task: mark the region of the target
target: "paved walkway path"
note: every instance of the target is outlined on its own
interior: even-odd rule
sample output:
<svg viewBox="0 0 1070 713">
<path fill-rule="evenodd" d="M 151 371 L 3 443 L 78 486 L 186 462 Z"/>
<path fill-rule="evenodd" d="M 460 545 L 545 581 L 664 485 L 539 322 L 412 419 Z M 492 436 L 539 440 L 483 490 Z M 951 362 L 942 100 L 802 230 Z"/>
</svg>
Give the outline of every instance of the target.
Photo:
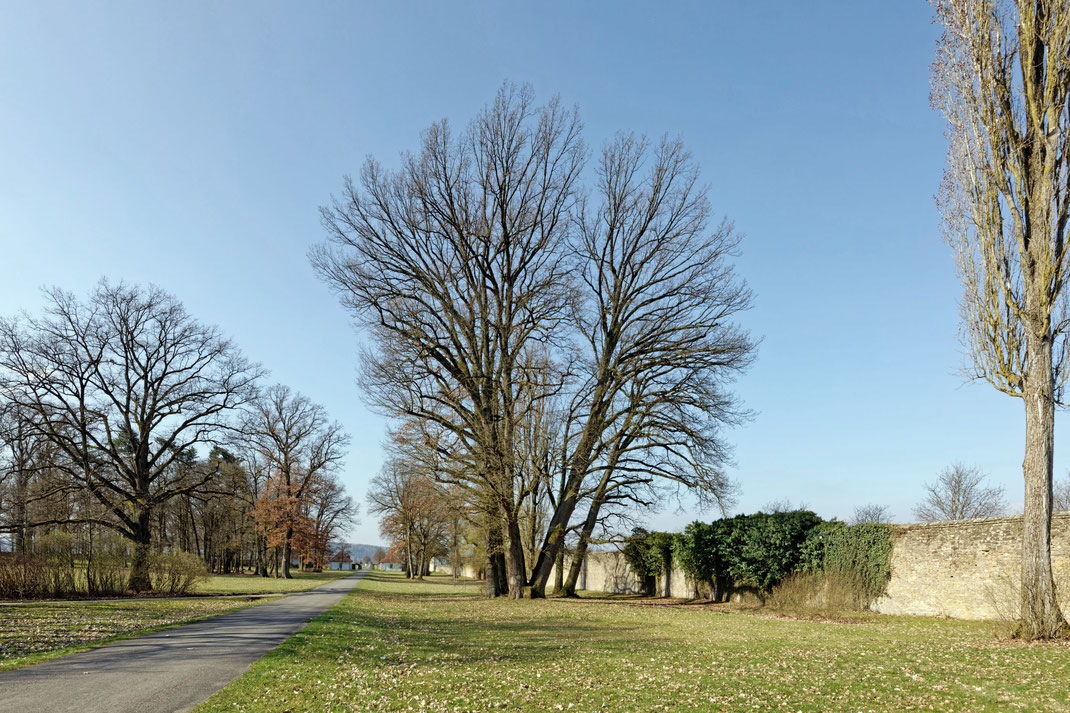
<svg viewBox="0 0 1070 713">
<path fill-rule="evenodd" d="M 0 674 L 0 712 L 9 713 L 176 713 L 188 711 L 247 670 L 250 665 L 345 596 L 366 573 L 360 571 L 353 576 L 335 580 L 308 591 L 294 593 L 275 601 L 137 638 L 129 639 Z"/>
</svg>

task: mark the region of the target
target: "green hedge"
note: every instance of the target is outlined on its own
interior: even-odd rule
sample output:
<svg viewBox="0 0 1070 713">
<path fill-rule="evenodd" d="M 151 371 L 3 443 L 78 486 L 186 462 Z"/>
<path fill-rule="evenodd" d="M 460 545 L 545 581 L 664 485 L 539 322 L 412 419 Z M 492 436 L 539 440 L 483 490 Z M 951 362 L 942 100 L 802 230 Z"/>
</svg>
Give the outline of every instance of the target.
<svg viewBox="0 0 1070 713">
<path fill-rule="evenodd" d="M 800 510 L 784 513 L 741 515 L 708 523 L 692 522 L 682 533 L 674 534 L 635 529 L 623 548 L 624 557 L 649 592 L 653 592 L 653 580 L 675 564 L 697 581 L 711 584 L 714 599 L 732 589 L 747 588 L 768 592 L 786 578 L 798 572 L 834 574 L 853 583 L 869 601 L 883 593 L 889 579 L 893 530 L 887 525 L 865 524 L 850 526 L 838 521 L 824 521 L 813 512 Z"/>
<path fill-rule="evenodd" d="M 809 532 L 823 521 L 811 511 L 795 511 L 786 513 L 742 515 L 709 523 L 693 522 L 676 539 L 673 553 L 682 569 L 700 581 L 710 582 L 717 592 L 730 587 L 749 587 L 765 591 L 799 568 L 802 546 Z"/>
<path fill-rule="evenodd" d="M 654 593 L 656 578 L 672 567 L 672 554 L 674 534 L 665 532 L 650 532 L 643 528 L 635 528 L 625 542 L 622 552 L 629 565 L 639 578 L 645 594 L 650 595 Z"/>
</svg>

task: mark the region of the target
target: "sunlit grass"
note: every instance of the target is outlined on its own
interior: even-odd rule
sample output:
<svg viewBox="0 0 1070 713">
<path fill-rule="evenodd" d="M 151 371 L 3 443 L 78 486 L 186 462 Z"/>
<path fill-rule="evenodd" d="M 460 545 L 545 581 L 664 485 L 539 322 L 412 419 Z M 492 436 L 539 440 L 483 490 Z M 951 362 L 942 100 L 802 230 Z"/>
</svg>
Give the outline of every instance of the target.
<svg viewBox="0 0 1070 713">
<path fill-rule="evenodd" d="M 409 583 L 397 575 L 374 572 L 342 602 L 259 662 L 243 677 L 197 708 L 198 713 L 229 711 L 574 711 L 915 711 L 1070 711 L 1070 647 L 1063 645 L 1024 645 L 997 641 L 989 623 L 870 615 L 846 621 L 803 621 L 715 606 L 654 606 L 633 599 L 489 601 L 478 597 L 478 584 L 435 581 Z"/>
<path fill-rule="evenodd" d="M 283 593 L 307 590 L 333 580 L 354 574 L 354 571 L 325 570 L 320 573 L 292 571 L 292 579 L 269 577 L 261 577 L 250 574 L 211 575 L 198 582 L 193 589 L 193 593 L 200 594 L 264 594 Z"/>
</svg>

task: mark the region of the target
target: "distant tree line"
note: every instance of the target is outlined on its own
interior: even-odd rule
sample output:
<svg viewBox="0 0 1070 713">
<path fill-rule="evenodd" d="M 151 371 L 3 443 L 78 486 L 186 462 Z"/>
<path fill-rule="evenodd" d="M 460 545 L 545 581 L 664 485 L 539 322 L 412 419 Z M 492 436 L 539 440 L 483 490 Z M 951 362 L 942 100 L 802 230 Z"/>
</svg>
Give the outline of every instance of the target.
<svg viewBox="0 0 1070 713">
<path fill-rule="evenodd" d="M 227 337 L 194 319 L 177 299 L 161 290 L 101 282 L 85 301 L 59 289 L 48 290 L 44 314 L 0 320 L 0 527 L 17 556 L 34 556 L 43 537 L 59 531 L 69 536 L 71 559 L 87 563 L 109 538 L 121 537 L 130 591 L 151 590 L 153 557 L 169 552 L 192 552 L 214 573 L 249 571 L 288 577 L 291 556 L 312 567 L 322 567 L 334 538 L 352 522 L 357 510 L 336 477 L 349 438 L 322 408 L 284 386 L 263 387 L 264 369 L 246 359 Z"/>
</svg>

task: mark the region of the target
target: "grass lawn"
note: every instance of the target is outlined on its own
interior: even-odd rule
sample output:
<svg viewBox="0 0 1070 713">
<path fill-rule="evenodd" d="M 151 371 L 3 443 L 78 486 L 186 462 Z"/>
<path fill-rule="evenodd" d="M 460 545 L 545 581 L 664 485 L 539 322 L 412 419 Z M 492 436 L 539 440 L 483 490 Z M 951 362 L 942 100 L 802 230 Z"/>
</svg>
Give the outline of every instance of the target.
<svg viewBox="0 0 1070 713">
<path fill-rule="evenodd" d="M 341 577 L 352 575 L 354 571 L 326 570 L 320 573 L 300 572 L 294 570 L 292 579 L 266 578 L 248 574 L 220 575 L 210 575 L 197 584 L 194 590 L 195 594 L 243 594 L 284 593 L 307 590 Z"/>
<path fill-rule="evenodd" d="M 144 634 L 249 606 L 258 602 L 236 599 L 191 598 L 187 599 L 133 599 L 93 602 L 64 601 L 0 604 L 0 670 L 6 670 L 86 649 L 110 641 Z"/>
<path fill-rule="evenodd" d="M 792 620 L 715 605 L 658 606 L 616 599 L 527 601 L 481 600 L 477 585 L 463 583 L 408 583 L 397 575 L 373 572 L 342 602 L 253 666 L 251 670 L 196 709 L 197 713 L 241 711 L 413 711 L 557 711 L 587 712 L 660 711 L 1070 711 L 1070 645 L 1022 645 L 996 640 L 991 623 L 869 615 L 842 622 Z"/>
</svg>

